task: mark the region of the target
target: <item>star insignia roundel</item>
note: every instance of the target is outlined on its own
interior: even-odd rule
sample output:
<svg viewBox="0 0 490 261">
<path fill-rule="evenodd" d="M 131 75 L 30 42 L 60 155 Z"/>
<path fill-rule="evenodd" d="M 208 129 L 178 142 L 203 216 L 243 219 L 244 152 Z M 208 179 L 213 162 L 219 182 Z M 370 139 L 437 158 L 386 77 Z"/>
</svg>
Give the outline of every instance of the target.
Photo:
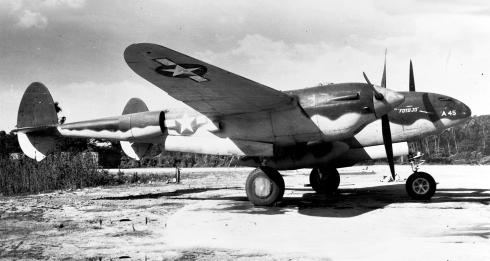
<svg viewBox="0 0 490 261">
<path fill-rule="evenodd" d="M 197 64 L 178 64 L 168 59 L 164 58 L 155 59 L 153 60 L 162 65 L 155 69 L 157 73 L 167 77 L 184 78 L 188 78 L 193 80 L 197 82 L 204 82 L 209 80 L 202 76 L 207 72 L 207 68 L 205 66 Z"/>
<path fill-rule="evenodd" d="M 189 135 L 194 133 L 197 128 L 196 123 L 196 119 L 192 117 L 188 117 L 187 115 L 184 115 L 184 117 L 180 119 L 176 120 L 175 119 L 176 131 L 180 134 L 185 135 Z"/>
</svg>

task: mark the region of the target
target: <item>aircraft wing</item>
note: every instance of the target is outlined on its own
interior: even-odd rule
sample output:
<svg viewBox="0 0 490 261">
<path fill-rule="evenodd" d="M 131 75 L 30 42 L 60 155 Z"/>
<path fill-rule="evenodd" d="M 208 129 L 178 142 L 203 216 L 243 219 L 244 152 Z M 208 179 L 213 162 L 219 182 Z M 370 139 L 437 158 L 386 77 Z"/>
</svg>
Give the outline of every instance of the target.
<svg viewBox="0 0 490 261">
<path fill-rule="evenodd" d="M 173 97 L 185 103 L 206 116 L 214 116 L 264 111 L 289 105 L 292 101 L 292 97 L 282 92 L 245 78 L 170 49 L 159 45 L 146 43 L 129 45 L 124 52 L 124 57 L 129 67 L 139 75 L 163 90 Z"/>
</svg>

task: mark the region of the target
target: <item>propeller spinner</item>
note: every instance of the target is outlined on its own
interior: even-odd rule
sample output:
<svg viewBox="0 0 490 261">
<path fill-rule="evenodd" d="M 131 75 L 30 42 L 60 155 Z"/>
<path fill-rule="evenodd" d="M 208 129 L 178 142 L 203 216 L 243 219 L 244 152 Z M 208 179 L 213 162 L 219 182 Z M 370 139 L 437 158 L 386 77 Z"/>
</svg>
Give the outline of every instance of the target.
<svg viewBox="0 0 490 261">
<path fill-rule="evenodd" d="M 368 86 L 372 89 L 373 93 L 373 98 L 374 112 L 377 118 L 379 118 L 383 115 L 387 114 L 404 101 L 405 97 L 401 94 L 392 90 L 375 86 L 372 84 L 366 74 L 363 71 L 363 74 Z"/>
</svg>

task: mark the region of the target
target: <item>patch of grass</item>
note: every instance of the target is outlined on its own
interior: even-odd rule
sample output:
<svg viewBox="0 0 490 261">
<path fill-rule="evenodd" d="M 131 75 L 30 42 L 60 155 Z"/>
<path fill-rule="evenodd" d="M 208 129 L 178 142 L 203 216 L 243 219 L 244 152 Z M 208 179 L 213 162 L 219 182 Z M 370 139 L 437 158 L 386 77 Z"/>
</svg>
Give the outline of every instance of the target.
<svg viewBox="0 0 490 261">
<path fill-rule="evenodd" d="M 99 170 L 97 164 L 93 159 L 82 154 L 77 154 L 59 153 L 48 157 L 40 162 L 24 157 L 14 160 L 7 158 L 0 158 L 0 193 L 4 195 L 9 195 L 35 193 L 60 189 L 77 189 L 86 187 L 123 184 L 128 182 L 128 179 L 121 175 L 111 175 L 105 171 Z"/>
</svg>

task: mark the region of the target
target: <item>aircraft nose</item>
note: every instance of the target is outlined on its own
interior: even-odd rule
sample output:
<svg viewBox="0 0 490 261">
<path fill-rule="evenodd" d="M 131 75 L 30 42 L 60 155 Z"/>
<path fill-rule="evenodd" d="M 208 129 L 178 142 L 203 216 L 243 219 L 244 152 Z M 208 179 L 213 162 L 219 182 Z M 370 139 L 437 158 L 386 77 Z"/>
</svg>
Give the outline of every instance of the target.
<svg viewBox="0 0 490 261">
<path fill-rule="evenodd" d="M 447 98 L 453 101 L 453 102 L 445 106 L 455 111 L 457 113 L 449 114 L 447 115 L 449 115 L 451 119 L 466 119 L 471 117 L 472 113 L 471 109 L 466 104 L 459 100 L 451 97 Z"/>
<path fill-rule="evenodd" d="M 471 109 L 467 105 L 460 101 L 456 99 L 452 98 L 450 98 L 453 102 L 445 106 L 442 111 L 441 116 L 442 120 L 444 120 L 443 123 L 446 127 L 451 127 L 466 121 L 471 118 L 471 113 L 472 115 Z"/>
<path fill-rule="evenodd" d="M 378 87 L 374 87 L 377 91 L 383 94 L 384 99 L 380 100 L 373 98 L 374 99 L 374 103 L 375 113 L 377 117 L 379 117 L 390 112 L 391 111 L 396 107 L 402 103 L 403 103 L 405 99 L 404 95 L 395 91 L 385 88 Z"/>
<path fill-rule="evenodd" d="M 461 110 L 464 117 L 471 117 L 472 113 L 471 109 L 470 108 L 470 107 L 465 104 L 461 102 L 461 106 L 462 108 Z"/>
</svg>

